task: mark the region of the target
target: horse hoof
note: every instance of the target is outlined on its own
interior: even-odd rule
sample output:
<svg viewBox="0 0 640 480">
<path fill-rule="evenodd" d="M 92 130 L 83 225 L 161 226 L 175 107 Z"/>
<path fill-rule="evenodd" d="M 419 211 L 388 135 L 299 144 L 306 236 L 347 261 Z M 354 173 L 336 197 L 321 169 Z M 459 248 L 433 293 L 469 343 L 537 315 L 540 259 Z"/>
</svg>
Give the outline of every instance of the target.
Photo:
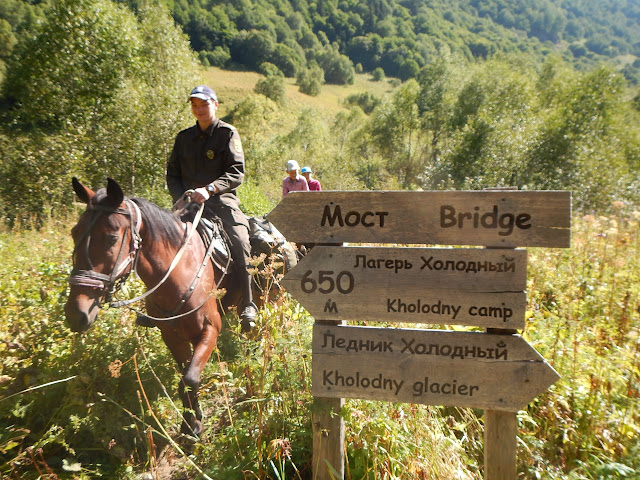
<svg viewBox="0 0 640 480">
<path fill-rule="evenodd" d="M 241 322 L 241 332 L 246 334 L 251 332 L 255 326 L 255 320 L 257 313 L 257 308 L 253 302 L 252 302 L 244 308 L 240 316 Z"/>
<path fill-rule="evenodd" d="M 196 420 L 194 424 L 191 425 L 184 421 L 181 426 L 181 435 L 186 438 L 191 438 L 196 443 L 200 437 L 202 433 L 202 425 L 200 421 Z"/>
</svg>

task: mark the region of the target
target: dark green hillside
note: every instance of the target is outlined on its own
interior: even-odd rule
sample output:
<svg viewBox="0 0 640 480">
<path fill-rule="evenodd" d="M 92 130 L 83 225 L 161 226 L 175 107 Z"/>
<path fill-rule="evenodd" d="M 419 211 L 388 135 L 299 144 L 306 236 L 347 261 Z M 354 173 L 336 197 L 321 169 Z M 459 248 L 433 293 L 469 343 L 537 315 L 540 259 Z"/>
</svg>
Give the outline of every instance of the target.
<svg viewBox="0 0 640 480">
<path fill-rule="evenodd" d="M 353 70 L 371 72 L 380 67 L 386 75 L 402 79 L 417 78 L 420 69 L 445 52 L 457 54 L 468 60 L 485 59 L 498 53 L 524 52 L 539 61 L 552 54 L 558 54 L 578 67 L 587 68 L 602 62 L 613 62 L 631 82 L 637 84 L 640 77 L 640 5 L 637 0 L 605 0 L 597 2 L 570 0 L 555 2 L 548 0 L 370 0 L 323 0 L 316 2 L 299 0 L 158 0 L 167 5 L 175 21 L 189 37 L 192 46 L 204 64 L 225 67 L 238 65 L 257 71 L 263 62 L 274 63 L 287 77 L 295 77 L 316 63 L 321 66 L 327 83 L 345 84 L 353 82 Z M 45 14 L 49 1 L 5 0 L 0 7 L 0 60 L 5 60 L 18 39 L 34 27 L 35 19 Z M 146 0 L 118 0 L 137 10 Z"/>
<path fill-rule="evenodd" d="M 584 66 L 611 59 L 623 66 L 628 77 L 637 82 L 638 63 L 632 64 L 640 53 L 639 2 L 620 2 L 609 0 L 603 2 L 495 0 L 450 1 L 392 0 L 363 1 L 353 0 L 310 2 L 306 1 L 240 0 L 225 2 L 218 0 L 182 0 L 169 3 L 173 16 L 191 38 L 193 48 L 201 53 L 201 58 L 222 67 L 232 61 L 255 69 L 264 60 L 278 65 L 289 77 L 306 61 L 315 59 L 327 71 L 331 62 L 335 62 L 338 53 L 326 53 L 335 50 L 348 56 L 354 66 L 369 72 L 380 66 L 387 75 L 405 79 L 416 76 L 419 69 L 432 61 L 444 49 L 471 59 L 485 58 L 499 52 L 527 52 L 539 60 L 552 53 L 559 53 L 569 61 Z M 253 46 L 251 58 L 246 58 L 247 46 Z M 338 76 L 334 81 L 341 84 L 345 79 Z"/>
</svg>

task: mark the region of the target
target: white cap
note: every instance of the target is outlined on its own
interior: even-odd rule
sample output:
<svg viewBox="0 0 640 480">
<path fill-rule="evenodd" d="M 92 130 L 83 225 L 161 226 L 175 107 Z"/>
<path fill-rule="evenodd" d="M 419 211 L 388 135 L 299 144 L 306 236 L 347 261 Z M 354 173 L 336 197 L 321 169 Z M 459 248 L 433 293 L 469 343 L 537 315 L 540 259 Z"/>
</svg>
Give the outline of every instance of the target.
<svg viewBox="0 0 640 480">
<path fill-rule="evenodd" d="M 289 171 L 300 170 L 300 168 L 298 162 L 295 160 L 288 160 L 286 166 L 286 170 Z"/>
</svg>

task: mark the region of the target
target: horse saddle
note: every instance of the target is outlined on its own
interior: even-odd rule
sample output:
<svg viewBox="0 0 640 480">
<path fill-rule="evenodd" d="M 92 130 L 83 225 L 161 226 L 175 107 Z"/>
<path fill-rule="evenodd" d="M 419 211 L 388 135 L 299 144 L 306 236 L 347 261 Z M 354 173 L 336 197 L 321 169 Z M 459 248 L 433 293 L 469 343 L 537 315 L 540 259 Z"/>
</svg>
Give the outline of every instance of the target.
<svg viewBox="0 0 640 480">
<path fill-rule="evenodd" d="M 225 240 L 226 236 L 220 219 L 216 217 L 213 221 L 209 219 L 202 217 L 196 229 L 200 235 L 207 250 L 207 252 L 211 252 L 211 260 L 214 264 L 222 273 L 226 273 L 229 269 L 231 256 L 229 247 L 227 241 Z"/>
<path fill-rule="evenodd" d="M 206 256 L 210 257 L 213 264 L 223 275 L 228 272 L 231 264 L 231 258 L 229 240 L 225 233 L 221 219 L 217 217 L 210 219 L 202 216 L 196 228 L 200 236 L 207 251 Z M 180 217 L 183 222 L 193 222 L 196 216 L 198 209 L 198 205 L 190 201 L 190 197 L 185 193 L 181 199 L 173 205 L 173 209 Z"/>
</svg>

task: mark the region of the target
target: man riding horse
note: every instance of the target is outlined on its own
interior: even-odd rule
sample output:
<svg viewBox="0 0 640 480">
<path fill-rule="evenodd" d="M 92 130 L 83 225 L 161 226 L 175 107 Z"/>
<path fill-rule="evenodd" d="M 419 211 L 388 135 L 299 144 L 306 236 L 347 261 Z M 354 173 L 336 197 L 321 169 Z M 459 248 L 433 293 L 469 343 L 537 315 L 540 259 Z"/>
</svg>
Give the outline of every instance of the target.
<svg viewBox="0 0 640 480">
<path fill-rule="evenodd" d="M 193 190 L 190 199 L 198 204 L 205 204 L 203 217 L 211 219 L 217 217 L 221 219 L 225 232 L 230 240 L 231 256 L 235 264 L 241 290 L 242 298 L 238 304 L 243 332 L 248 332 L 254 326 L 257 309 L 252 299 L 251 276 L 247 269 L 247 259 L 251 257 L 248 220 L 239 207 L 237 191 L 244 178 L 244 155 L 239 134 L 234 127 L 216 118 L 218 103 L 216 94 L 210 87 L 202 85 L 194 88 L 190 95 L 191 110 L 196 119 L 196 124 L 178 133 L 166 168 L 166 182 L 174 202 L 178 201 L 186 191 Z"/>
</svg>

